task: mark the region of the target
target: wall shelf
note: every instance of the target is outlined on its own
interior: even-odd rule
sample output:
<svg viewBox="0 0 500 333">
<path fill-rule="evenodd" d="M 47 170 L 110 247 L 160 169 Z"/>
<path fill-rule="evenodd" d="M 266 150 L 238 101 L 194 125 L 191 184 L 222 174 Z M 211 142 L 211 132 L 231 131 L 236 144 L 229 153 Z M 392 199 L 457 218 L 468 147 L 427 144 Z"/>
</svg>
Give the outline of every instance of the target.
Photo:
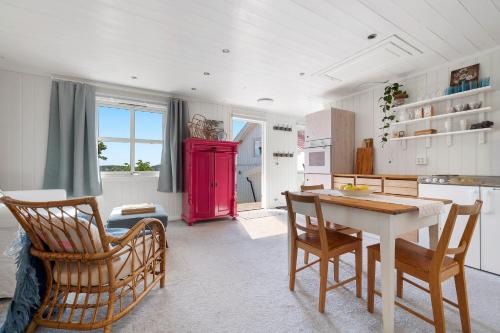
<svg viewBox="0 0 500 333">
<path fill-rule="evenodd" d="M 424 100 L 414 102 L 397 106 L 392 108 L 393 111 L 397 111 L 410 108 L 427 105 L 444 101 L 460 98 L 468 96 L 486 92 L 492 90 L 492 86 L 487 86 L 453 94 L 440 96 Z"/>
<path fill-rule="evenodd" d="M 426 117 L 422 118 L 396 122 L 391 123 L 391 127 L 395 127 L 399 125 L 404 125 L 425 121 L 442 119 L 455 117 L 466 116 L 474 114 L 482 113 L 486 112 L 495 111 L 490 107 L 484 107 L 480 108 L 471 110 L 455 112 L 453 113 L 442 114 L 429 117 Z"/>
<path fill-rule="evenodd" d="M 390 138 L 389 141 L 403 141 L 417 139 L 427 138 L 441 136 L 461 135 L 466 134 L 479 133 L 491 131 L 494 128 L 482 128 L 480 129 L 466 130 L 456 131 L 446 132 L 431 134 L 412 136 L 403 137 L 399 138 Z"/>
</svg>

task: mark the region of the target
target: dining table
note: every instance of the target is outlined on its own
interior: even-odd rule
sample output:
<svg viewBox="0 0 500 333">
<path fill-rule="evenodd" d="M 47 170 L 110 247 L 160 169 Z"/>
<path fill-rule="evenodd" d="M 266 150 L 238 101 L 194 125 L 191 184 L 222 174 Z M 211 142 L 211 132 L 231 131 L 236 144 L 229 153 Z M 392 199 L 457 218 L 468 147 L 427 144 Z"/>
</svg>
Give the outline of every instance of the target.
<svg viewBox="0 0 500 333">
<path fill-rule="evenodd" d="M 383 331 L 387 333 L 394 333 L 395 287 L 395 240 L 401 235 L 424 228 L 428 228 L 429 238 L 429 247 L 434 250 L 438 244 L 439 230 L 440 209 L 423 212 L 426 201 L 437 202 L 441 205 L 450 204 L 450 200 L 380 194 L 372 194 L 369 198 L 334 195 L 335 190 L 318 190 L 307 192 L 293 192 L 297 194 L 318 195 L 322 210 L 324 220 L 380 236 L 382 313 Z M 288 235 L 289 255 L 291 241 L 289 229 Z"/>
</svg>

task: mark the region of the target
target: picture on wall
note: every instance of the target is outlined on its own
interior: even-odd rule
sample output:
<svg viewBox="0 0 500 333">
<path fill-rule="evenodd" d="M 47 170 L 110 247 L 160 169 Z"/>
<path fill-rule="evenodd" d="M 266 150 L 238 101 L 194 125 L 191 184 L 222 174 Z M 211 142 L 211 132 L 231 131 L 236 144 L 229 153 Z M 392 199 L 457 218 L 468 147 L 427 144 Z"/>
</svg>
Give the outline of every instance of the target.
<svg viewBox="0 0 500 333">
<path fill-rule="evenodd" d="M 476 65 L 473 65 L 458 69 L 451 72 L 450 81 L 450 86 L 457 86 L 461 84 L 461 82 L 466 81 L 464 82 L 476 81 L 476 83 L 479 79 L 479 64 L 474 64 Z"/>
</svg>

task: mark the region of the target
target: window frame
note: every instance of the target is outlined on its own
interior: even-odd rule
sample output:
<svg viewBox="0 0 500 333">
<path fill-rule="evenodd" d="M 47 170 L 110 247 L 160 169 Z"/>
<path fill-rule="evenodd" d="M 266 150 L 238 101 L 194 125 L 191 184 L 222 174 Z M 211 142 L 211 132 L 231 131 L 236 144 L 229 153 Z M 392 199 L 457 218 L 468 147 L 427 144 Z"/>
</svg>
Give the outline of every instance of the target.
<svg viewBox="0 0 500 333">
<path fill-rule="evenodd" d="M 167 105 L 153 104 L 123 100 L 118 100 L 110 98 L 102 98 L 96 97 L 97 141 L 110 142 L 129 143 L 129 155 L 130 171 L 101 171 L 99 166 L 100 175 L 105 177 L 136 176 L 158 176 L 160 171 L 135 171 L 135 143 L 156 144 L 161 144 L 163 150 L 163 140 L 143 139 L 139 139 L 135 138 L 135 120 L 136 112 L 144 112 L 159 113 L 163 114 L 162 127 L 162 137 L 163 139 L 167 118 Z M 126 109 L 130 111 L 130 127 L 129 138 L 107 137 L 101 137 L 99 131 L 99 107 L 108 107 Z"/>
</svg>

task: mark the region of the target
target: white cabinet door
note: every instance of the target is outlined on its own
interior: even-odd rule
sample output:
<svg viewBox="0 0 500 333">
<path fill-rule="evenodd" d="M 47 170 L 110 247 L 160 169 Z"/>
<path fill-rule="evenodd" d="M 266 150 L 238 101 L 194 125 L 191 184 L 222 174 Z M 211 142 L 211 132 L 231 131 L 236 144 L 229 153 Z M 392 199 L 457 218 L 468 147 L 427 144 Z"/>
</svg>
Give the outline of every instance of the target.
<svg viewBox="0 0 500 333">
<path fill-rule="evenodd" d="M 331 189 L 332 176 L 329 174 L 306 174 L 305 181 L 305 185 L 319 185 L 323 184 L 325 189 Z"/>
<path fill-rule="evenodd" d="M 434 184 L 419 184 L 419 196 L 424 197 L 446 199 L 452 200 L 455 204 L 469 205 L 474 203 L 480 197 L 479 187 L 475 186 L 436 185 Z M 478 221 L 472 239 L 465 262 L 467 266 L 480 269 L 481 263 L 481 244 L 480 235 L 481 221 Z M 467 217 L 459 216 L 455 225 L 449 247 L 457 247 L 464 230 L 467 221 Z M 420 229 L 419 236 L 420 242 L 422 246 L 429 246 L 428 229 Z M 446 221 L 451 205 L 447 205 L 445 211 L 441 214 L 439 230 L 441 235 L 442 230 Z"/>
<path fill-rule="evenodd" d="M 483 200 L 483 204 L 481 216 L 481 269 L 490 272 L 497 274 L 500 274 L 500 261 L 499 257 L 500 251 L 500 188 L 485 188 L 481 188 L 481 199 Z"/>
<path fill-rule="evenodd" d="M 306 133 L 305 141 L 308 141 L 329 138 L 332 138 L 331 119 L 332 114 L 330 109 L 317 112 L 306 115 Z"/>
</svg>

